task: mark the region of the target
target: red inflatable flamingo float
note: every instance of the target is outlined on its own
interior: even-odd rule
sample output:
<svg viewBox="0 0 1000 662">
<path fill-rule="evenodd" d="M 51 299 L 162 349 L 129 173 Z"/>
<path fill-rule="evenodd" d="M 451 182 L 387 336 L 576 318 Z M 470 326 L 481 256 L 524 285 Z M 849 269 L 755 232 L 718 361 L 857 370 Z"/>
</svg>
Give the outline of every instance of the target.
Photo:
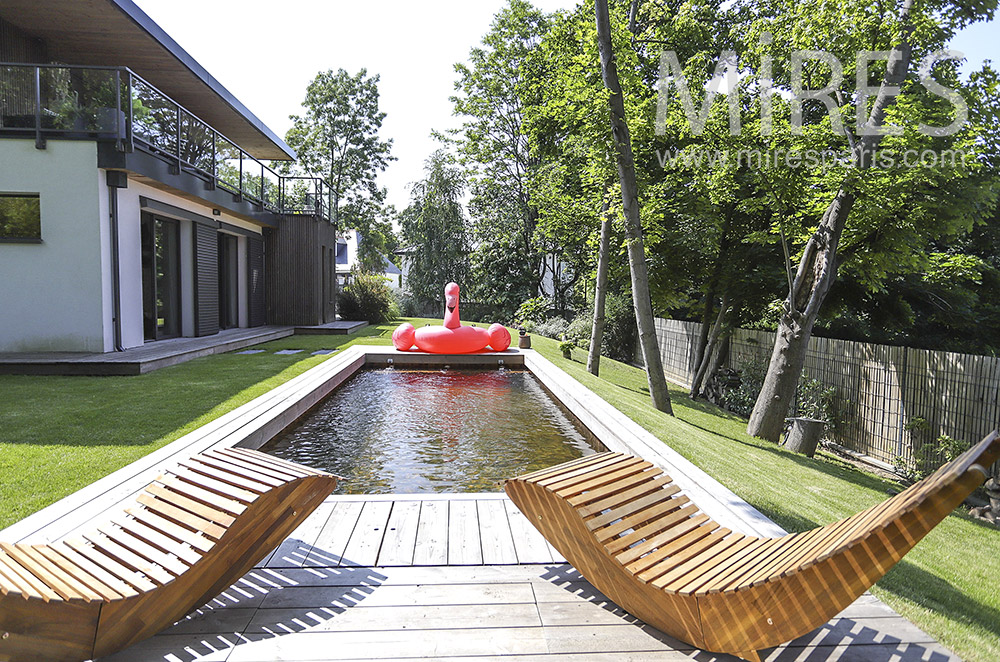
<svg viewBox="0 0 1000 662">
<path fill-rule="evenodd" d="M 501 324 L 493 324 L 487 329 L 471 326 L 463 326 L 460 321 L 459 310 L 459 286 L 452 281 L 444 288 L 446 306 L 443 326 L 427 326 L 416 330 L 410 323 L 403 323 L 393 332 L 392 339 L 394 345 L 397 349 L 405 351 L 413 349 L 414 344 L 419 351 L 442 354 L 458 354 L 482 351 L 490 347 L 494 351 L 504 351 L 509 347 L 511 340 L 510 332 Z"/>
</svg>

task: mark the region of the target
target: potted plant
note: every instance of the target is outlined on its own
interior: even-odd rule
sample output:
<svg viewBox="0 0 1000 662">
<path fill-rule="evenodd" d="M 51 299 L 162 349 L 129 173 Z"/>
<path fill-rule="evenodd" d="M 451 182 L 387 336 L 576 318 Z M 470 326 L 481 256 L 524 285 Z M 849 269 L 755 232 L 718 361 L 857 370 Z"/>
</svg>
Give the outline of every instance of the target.
<svg viewBox="0 0 1000 662">
<path fill-rule="evenodd" d="M 558 346 L 564 358 L 571 359 L 571 354 L 572 350 L 575 345 L 574 341 L 565 339 L 559 342 Z"/>
</svg>

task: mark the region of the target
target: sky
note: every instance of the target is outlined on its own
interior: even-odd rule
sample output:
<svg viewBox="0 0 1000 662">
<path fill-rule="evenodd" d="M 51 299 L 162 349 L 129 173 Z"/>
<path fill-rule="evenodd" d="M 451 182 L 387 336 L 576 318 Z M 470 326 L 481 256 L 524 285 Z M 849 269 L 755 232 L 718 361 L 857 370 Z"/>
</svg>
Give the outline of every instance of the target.
<svg viewBox="0 0 1000 662">
<path fill-rule="evenodd" d="M 387 114 L 380 136 L 393 139 L 392 154 L 397 158 L 378 179 L 388 191 L 388 201 L 401 210 L 409 203 L 409 185 L 422 177 L 424 160 L 440 145 L 430 136 L 432 130 L 443 131 L 460 126 L 460 119 L 453 116 L 451 101 L 457 76 L 453 64 L 467 61 L 469 50 L 481 44 L 495 14 L 508 3 L 504 0 L 368 0 L 364 2 L 331 0 L 133 0 L 214 77 L 278 135 L 283 137 L 291 125 L 289 115 L 300 113 L 306 87 L 319 71 L 342 68 L 353 74 L 362 68 L 379 75 L 380 107 Z M 966 72 L 986 58 L 1000 64 L 1000 19 L 988 25 L 973 26 L 958 37 L 952 47 L 965 53 L 969 61 Z M 566 0 L 533 0 L 534 5 L 546 11 L 572 8 L 577 3 Z"/>
</svg>

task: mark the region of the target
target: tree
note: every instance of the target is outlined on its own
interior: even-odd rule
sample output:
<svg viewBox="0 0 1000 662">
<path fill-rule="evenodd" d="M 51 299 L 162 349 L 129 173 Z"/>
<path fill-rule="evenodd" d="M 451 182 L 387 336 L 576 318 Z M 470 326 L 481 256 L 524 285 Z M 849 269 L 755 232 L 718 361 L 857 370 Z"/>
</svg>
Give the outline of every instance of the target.
<svg viewBox="0 0 1000 662">
<path fill-rule="evenodd" d="M 600 365 L 601 348 L 603 341 L 605 322 L 605 305 L 608 283 L 608 264 L 610 257 L 610 239 L 612 222 L 608 202 L 605 198 L 602 210 L 602 218 L 598 252 L 597 272 L 595 282 L 594 309 L 591 338 L 586 370 L 595 376 L 599 375 Z"/>
<path fill-rule="evenodd" d="M 625 120 L 624 104 L 615 61 L 607 0 L 595 0 L 595 12 L 603 81 L 610 94 L 608 99 L 610 112 L 611 130 L 615 146 L 623 203 L 623 209 L 627 225 L 627 243 L 631 275 L 633 299 L 642 353 L 652 400 L 656 409 L 673 414 L 656 338 L 649 287 L 642 228 L 639 211 L 638 192 L 629 130 Z"/>
<path fill-rule="evenodd" d="M 926 173 L 915 171 L 889 173 L 879 168 L 882 144 L 900 152 L 922 143 L 939 148 L 948 146 L 956 138 L 946 135 L 931 139 L 910 129 L 889 136 L 888 126 L 902 123 L 905 115 L 934 118 L 949 123 L 952 105 L 945 99 L 917 92 L 906 96 L 917 88 L 910 64 L 921 55 L 941 48 L 959 23 L 977 15 L 975 11 L 963 9 L 953 12 L 949 6 L 914 5 L 913 0 L 904 1 L 895 19 L 858 4 L 846 2 L 821 7 L 812 3 L 789 3 L 783 7 L 792 17 L 807 18 L 820 34 L 847 34 L 835 50 L 841 62 L 854 64 L 856 53 L 866 50 L 885 50 L 891 46 L 881 83 L 870 110 L 862 92 L 841 86 L 835 91 L 839 107 L 833 106 L 818 126 L 832 135 L 841 134 L 846 137 L 850 166 L 834 173 L 820 190 L 831 191 L 819 221 L 802 250 L 797 270 L 790 281 L 767 374 L 747 427 L 749 434 L 777 442 L 793 399 L 804 362 L 808 342 L 827 295 L 837 277 L 842 239 L 853 211 L 859 219 L 858 227 L 870 227 L 892 217 L 881 199 L 906 193 L 899 188 L 899 179 L 923 181 Z M 803 32 L 774 20 L 773 9 L 762 23 L 775 30 L 775 38 L 800 49 Z M 838 127 L 841 110 L 850 110 L 843 98 L 856 99 L 859 130 Z M 830 78 L 829 63 L 804 73 Z M 969 223 L 973 218 L 952 217 L 955 223 Z M 902 90 L 903 96 L 898 104 L 896 92 Z M 805 136 L 815 138 L 815 132 L 805 131 Z M 899 253 L 912 256 L 905 246 Z M 824 85 L 813 85 L 805 89 L 821 89 Z M 850 69 L 843 78 L 850 80 Z"/>
<path fill-rule="evenodd" d="M 511 314 L 520 301 L 539 295 L 547 268 L 545 251 L 536 238 L 538 211 L 529 194 L 528 181 L 537 164 L 522 126 L 524 107 L 535 102 L 536 81 L 542 74 L 539 62 L 528 57 L 547 29 L 547 16 L 523 0 L 511 0 L 496 16 L 481 46 L 471 50 L 468 64 L 455 65 L 459 78 L 455 85 L 458 94 L 452 97 L 454 113 L 465 117 L 458 139 L 459 153 L 470 180 L 471 201 L 469 207 L 475 250 L 472 256 L 472 268 L 477 275 L 468 294 L 472 299 L 500 306 L 505 299 Z M 495 278 L 481 279 L 483 275 L 504 274 L 503 295 L 492 290 Z"/>
<path fill-rule="evenodd" d="M 371 209 L 380 207 L 385 197 L 385 190 L 377 186 L 377 176 L 393 158 L 390 154 L 392 140 L 380 140 L 378 133 L 386 114 L 379 111 L 378 75 L 369 77 L 365 68 L 353 76 L 340 69 L 319 73 L 308 86 L 303 104 L 305 114 L 291 116 L 293 126 L 286 135 L 286 141 L 298 154 L 297 168 L 306 173 L 323 178 L 328 188 L 333 225 L 337 229 L 353 226 L 370 236 L 374 235 L 368 221 L 374 217 Z M 333 301 L 337 299 L 334 281 Z"/>
<path fill-rule="evenodd" d="M 440 148 L 425 161 L 425 177 L 411 187 L 411 204 L 401 214 L 401 228 L 404 246 L 408 250 L 410 262 L 407 281 L 410 294 L 422 305 L 435 304 L 441 300 L 443 289 L 448 282 L 465 283 L 469 272 L 469 252 L 465 217 L 461 202 L 465 187 L 464 174 L 457 165 L 454 156 Z"/>
</svg>

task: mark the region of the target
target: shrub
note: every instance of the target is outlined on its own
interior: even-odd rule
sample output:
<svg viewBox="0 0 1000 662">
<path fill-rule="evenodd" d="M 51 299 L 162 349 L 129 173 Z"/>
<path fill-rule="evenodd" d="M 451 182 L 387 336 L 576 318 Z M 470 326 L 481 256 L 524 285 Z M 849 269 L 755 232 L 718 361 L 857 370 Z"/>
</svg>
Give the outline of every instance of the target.
<svg viewBox="0 0 1000 662">
<path fill-rule="evenodd" d="M 559 339 L 569 326 L 566 320 L 560 317 L 553 317 L 535 325 L 533 333 L 555 339 Z"/>
<path fill-rule="evenodd" d="M 521 303 L 515 315 L 516 321 L 523 325 L 530 324 L 536 326 L 545 321 L 552 306 L 552 301 L 545 297 L 535 297 L 526 300 Z"/>
<path fill-rule="evenodd" d="M 739 386 L 726 392 L 723 401 L 723 406 L 730 411 L 747 418 L 752 411 L 764 381 L 768 366 L 768 362 L 761 357 L 753 356 L 742 364 L 741 369 L 737 371 L 740 379 Z"/>
<path fill-rule="evenodd" d="M 970 443 L 963 440 L 957 440 L 943 433 L 934 440 L 926 440 L 931 427 L 929 423 L 922 417 L 914 417 L 903 427 L 911 432 L 913 454 L 909 457 L 898 455 L 894 457 L 893 465 L 896 473 L 906 480 L 915 482 L 931 474 L 943 464 L 953 460 L 970 448 Z"/>
<path fill-rule="evenodd" d="M 342 319 L 360 319 L 375 324 L 387 322 L 392 320 L 399 316 L 400 310 L 384 277 L 379 274 L 360 273 L 356 275 L 350 283 L 345 286 L 339 299 L 339 311 Z"/>
<path fill-rule="evenodd" d="M 605 326 L 601 350 L 601 354 L 615 360 L 627 363 L 632 363 L 638 334 L 631 294 L 608 294 L 605 303 Z"/>
<path fill-rule="evenodd" d="M 593 322 L 592 313 L 584 312 L 576 316 L 569 324 L 565 332 L 565 338 L 572 341 L 578 346 L 585 350 L 589 350 Z"/>
</svg>

